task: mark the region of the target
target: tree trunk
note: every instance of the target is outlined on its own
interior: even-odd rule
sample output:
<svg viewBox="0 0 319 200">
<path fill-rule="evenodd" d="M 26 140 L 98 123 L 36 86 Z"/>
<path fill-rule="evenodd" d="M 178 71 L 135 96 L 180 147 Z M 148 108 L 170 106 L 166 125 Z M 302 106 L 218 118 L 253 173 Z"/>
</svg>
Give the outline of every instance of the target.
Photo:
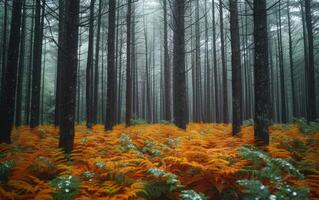
<svg viewBox="0 0 319 200">
<path fill-rule="evenodd" d="M 223 122 L 226 123 L 228 122 L 228 99 L 227 82 L 227 66 L 225 56 L 225 51 L 224 32 L 224 24 L 223 19 L 224 21 L 223 14 L 223 5 L 222 0 L 219 0 L 220 18 L 220 28 L 221 52 L 222 67 L 223 87 Z"/>
<path fill-rule="evenodd" d="M 54 123 L 56 127 L 57 126 L 59 125 L 60 114 L 60 110 L 61 88 L 61 68 L 63 64 L 63 58 L 62 53 L 63 55 L 62 49 L 64 37 L 64 26 L 65 4 L 64 0 L 59 0 L 59 17 L 58 44 L 57 68 L 56 77 L 56 89 L 55 96 L 56 94 L 55 109 L 55 119 Z"/>
<path fill-rule="evenodd" d="M 287 117 L 286 100 L 286 96 L 285 91 L 286 93 L 285 86 L 284 65 L 284 57 L 282 39 L 282 30 L 281 25 L 282 27 L 281 18 L 281 3 L 279 3 L 278 14 L 278 21 L 277 25 L 278 29 L 277 35 L 278 39 L 279 60 L 280 76 L 280 82 L 281 100 L 281 109 L 282 123 L 287 123 Z"/>
<path fill-rule="evenodd" d="M 17 127 L 21 125 L 22 113 L 22 103 L 23 85 L 24 77 L 25 57 L 25 49 L 26 29 L 26 12 L 27 12 L 26 8 L 26 4 L 24 1 L 23 10 L 22 22 L 21 39 L 19 61 L 18 78 L 17 87 L 16 98 L 16 102 L 15 113 L 16 111 L 15 118 L 15 126 Z"/>
<path fill-rule="evenodd" d="M 307 87 L 308 94 L 307 114 L 307 118 L 308 122 L 313 121 L 317 118 L 316 112 L 316 97 L 315 80 L 315 76 L 314 55 L 314 51 L 313 30 L 311 8 L 311 0 L 305 0 L 305 17 L 306 21 L 308 45 L 309 61 Z"/>
<path fill-rule="evenodd" d="M 32 61 L 33 55 L 33 48 L 34 30 L 34 8 L 35 0 L 33 0 L 32 8 L 31 23 L 30 34 L 31 34 L 30 38 L 30 42 L 29 47 L 30 45 L 29 56 L 27 74 L 27 81 L 26 92 L 25 111 L 26 119 L 26 124 L 30 124 L 30 102 L 31 90 L 32 72 L 32 67 L 33 59 Z"/>
<path fill-rule="evenodd" d="M 173 10 L 174 16 L 173 22 L 174 26 L 173 31 L 173 62 L 174 70 L 173 77 L 174 75 L 173 81 L 174 109 L 174 119 L 175 123 L 179 128 L 186 129 L 187 117 L 186 90 L 185 66 L 185 27 L 184 23 L 185 19 L 184 20 L 185 10 L 185 0 L 175 0 L 173 6 Z"/>
<path fill-rule="evenodd" d="M 241 65 L 240 42 L 239 34 L 238 13 L 238 9 L 237 0 L 231 0 L 229 1 L 230 11 L 230 22 L 231 44 L 231 48 L 232 54 L 231 58 L 232 62 L 232 93 L 233 121 L 232 129 L 233 131 L 233 135 L 237 135 L 240 131 L 241 119 L 241 108 L 240 104 L 241 100 Z"/>
<path fill-rule="evenodd" d="M 89 32 L 88 51 L 87 61 L 86 76 L 86 122 L 87 128 L 91 129 L 93 125 L 93 75 L 93 46 L 94 40 L 93 42 L 94 36 L 94 8 L 95 0 L 91 0 L 90 5 L 89 27 Z"/>
<path fill-rule="evenodd" d="M 2 93 L 4 89 L 4 84 L 6 69 L 6 65 L 7 47 L 7 29 L 8 7 L 8 0 L 4 0 L 4 10 L 3 25 L 2 48 L 2 62 L 1 85 L 1 96 L 5 94 Z"/>
<path fill-rule="evenodd" d="M 168 121 L 172 120 L 171 119 L 171 95 L 170 72 L 170 67 L 168 49 L 168 27 L 167 22 L 168 24 L 167 15 L 167 0 L 163 0 L 163 5 L 164 25 L 164 81 L 164 90 L 165 94 L 164 101 L 165 110 L 164 119 Z"/>
<path fill-rule="evenodd" d="M 108 53 L 107 68 L 108 66 L 107 75 L 107 97 L 106 112 L 105 129 L 107 130 L 111 130 L 116 121 L 115 116 L 115 108 L 116 92 L 115 87 L 114 89 L 116 79 L 115 68 L 115 31 L 116 9 L 116 1 L 114 0 L 110 0 L 109 3 L 109 15 L 108 36 Z"/>
<path fill-rule="evenodd" d="M 32 85 L 31 106 L 31 116 L 30 127 L 33 128 L 37 127 L 39 125 L 40 115 L 40 109 L 41 79 L 42 50 L 43 34 L 43 25 L 41 22 L 41 2 L 42 1 L 38 0 L 36 1 L 35 20 L 35 34 L 34 39 L 33 58 L 32 79 Z M 46 8 L 45 7 L 44 5 L 42 9 Z M 43 3 L 45 2 L 44 0 Z"/>
<path fill-rule="evenodd" d="M 12 16 L 11 21 L 11 27 L 9 43 L 8 48 L 8 55 L 5 69 L 6 69 L 4 76 L 3 95 L 1 96 L 0 109 L 1 113 L 0 118 L 0 143 L 7 143 L 7 144 L 11 143 L 11 132 L 13 124 L 14 118 L 15 99 L 15 95 L 17 79 L 18 60 L 19 54 L 20 35 L 21 21 L 21 11 L 23 0 L 13 0 Z"/>
<path fill-rule="evenodd" d="M 126 126 L 128 126 L 130 125 L 130 121 L 132 117 L 132 89 L 131 70 L 131 0 L 127 0 L 128 3 L 127 8 L 127 32 L 127 44 L 126 51 L 127 55 L 126 72 L 126 114 L 125 118 Z"/>
<path fill-rule="evenodd" d="M 295 92 L 295 85 L 294 70 L 294 66 L 292 44 L 292 35 L 291 24 L 290 7 L 290 0 L 287 0 L 287 12 L 288 28 L 289 46 L 289 54 L 290 70 L 291 88 L 292 100 L 291 98 L 292 105 L 292 109 L 293 117 L 297 117 L 297 110 L 295 101 L 296 97 Z"/>
<path fill-rule="evenodd" d="M 94 79 L 94 88 L 93 111 L 93 123 L 96 124 L 98 123 L 98 107 L 99 89 L 98 87 L 99 83 L 99 65 L 100 39 L 101 21 L 102 0 L 99 0 L 98 14 L 97 27 L 96 40 L 95 59 Z"/>
<path fill-rule="evenodd" d="M 66 153 L 70 153 L 73 149 L 74 133 L 75 108 L 76 100 L 76 86 L 77 78 L 76 74 L 78 61 L 77 62 L 78 46 L 78 40 L 79 18 L 79 14 L 80 0 L 74 0 L 71 2 L 66 2 L 65 13 L 65 22 L 64 24 L 65 38 L 63 46 L 63 58 L 64 62 L 61 68 L 61 85 L 64 87 L 61 87 L 61 105 L 60 112 L 61 110 L 60 121 L 60 130 L 59 147 L 63 149 Z"/>
<path fill-rule="evenodd" d="M 270 114 L 271 110 L 270 95 L 269 75 L 268 60 L 268 46 L 267 23 L 267 15 L 266 0 L 254 0 L 254 7 L 253 11 L 254 21 L 254 33 L 255 55 L 254 76 L 255 86 L 254 84 L 255 100 L 255 137 L 256 144 L 260 144 L 269 145 L 269 132 L 268 128 L 270 123 Z"/>
<path fill-rule="evenodd" d="M 213 46 L 213 56 L 214 74 L 214 83 L 215 95 L 214 93 L 215 101 L 215 118 L 217 123 L 221 122 L 220 121 L 220 117 L 219 100 L 218 81 L 218 77 L 217 72 L 218 74 L 217 67 L 217 62 L 216 45 L 216 32 L 215 15 L 215 4 L 214 0 L 212 0 L 212 13 L 213 33 L 213 42 L 212 40 Z"/>
</svg>

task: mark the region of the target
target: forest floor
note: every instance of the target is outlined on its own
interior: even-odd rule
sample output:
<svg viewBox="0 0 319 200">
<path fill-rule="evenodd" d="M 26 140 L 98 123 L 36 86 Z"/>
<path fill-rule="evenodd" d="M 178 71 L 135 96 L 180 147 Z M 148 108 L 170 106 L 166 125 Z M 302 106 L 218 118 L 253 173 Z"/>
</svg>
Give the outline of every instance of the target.
<svg viewBox="0 0 319 200">
<path fill-rule="evenodd" d="M 254 148 L 253 126 L 243 126 L 241 136 L 232 137 L 231 133 L 231 126 L 222 124 L 189 124 L 187 130 L 183 131 L 172 125 L 156 124 L 152 125 L 144 124 L 126 128 L 122 125 L 116 126 L 113 131 L 105 133 L 103 125 L 95 125 L 91 131 L 83 125 L 77 125 L 73 152 L 66 156 L 58 147 L 58 130 L 52 126 L 43 126 L 31 131 L 28 127 L 20 127 L 14 130 L 12 135 L 13 145 L 0 145 L 0 199 L 33 199 L 42 200 L 53 199 L 62 200 L 75 199 L 79 200 L 100 199 L 183 199 L 187 200 L 216 199 L 227 199 L 231 200 L 247 198 L 252 199 L 308 199 L 319 199 L 319 132 L 301 133 L 297 124 L 285 125 L 272 125 L 271 130 L 271 138 L 270 145 L 262 150 Z"/>
</svg>

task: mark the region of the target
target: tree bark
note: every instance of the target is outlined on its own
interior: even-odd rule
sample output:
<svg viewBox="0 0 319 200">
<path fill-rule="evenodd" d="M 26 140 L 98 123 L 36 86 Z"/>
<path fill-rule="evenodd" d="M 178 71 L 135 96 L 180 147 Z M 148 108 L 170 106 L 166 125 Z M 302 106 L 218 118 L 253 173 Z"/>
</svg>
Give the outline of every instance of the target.
<svg viewBox="0 0 319 200">
<path fill-rule="evenodd" d="M 165 111 L 164 118 L 165 120 L 170 121 L 171 119 L 171 95 L 170 72 L 170 67 L 168 49 L 168 27 L 167 22 L 168 24 L 167 15 L 167 0 L 163 0 L 163 5 L 164 25 L 164 81 L 164 91 L 165 95 L 164 100 Z"/>
<path fill-rule="evenodd" d="M 64 0 L 59 0 L 59 17 L 58 43 L 58 54 L 57 63 L 56 82 L 56 90 L 55 94 L 56 98 L 55 103 L 55 118 L 54 122 L 55 126 L 58 126 L 59 124 L 60 114 L 60 110 L 61 88 L 61 68 L 63 64 L 62 48 L 64 40 L 64 26 L 65 4 Z"/>
<path fill-rule="evenodd" d="M 7 144 L 11 143 L 11 132 L 13 124 L 14 118 L 15 99 L 15 95 L 17 79 L 18 62 L 19 52 L 20 37 L 21 19 L 21 12 L 23 0 L 13 0 L 12 16 L 11 21 L 11 27 L 7 58 L 4 77 L 3 94 L 1 97 L 0 108 L 1 113 L 0 118 L 0 143 L 7 143 Z"/>
<path fill-rule="evenodd" d="M 237 0 L 231 0 L 229 1 L 230 13 L 230 22 L 231 44 L 231 48 L 232 54 L 231 58 L 232 68 L 232 93 L 233 121 L 232 130 L 234 135 L 238 134 L 240 132 L 241 118 L 241 108 L 240 104 L 241 100 L 241 65 L 240 42 L 239 32 L 238 15 L 238 9 Z"/>
<path fill-rule="evenodd" d="M 254 34 L 255 54 L 254 77 L 255 85 L 254 89 L 255 95 L 255 134 L 254 132 L 256 144 L 269 145 L 269 132 L 268 128 L 270 123 L 270 113 L 271 111 L 270 94 L 268 59 L 268 46 L 267 23 L 267 15 L 266 0 L 254 0 L 254 7 L 253 11 L 254 21 Z"/>
<path fill-rule="evenodd" d="M 184 23 L 185 19 L 184 20 L 185 10 L 185 0 L 175 0 L 173 4 L 173 13 L 174 17 L 173 22 L 174 26 L 173 31 L 173 57 L 174 55 L 173 62 L 174 69 L 173 78 L 173 87 L 174 105 L 173 110 L 174 108 L 174 119 L 175 123 L 179 128 L 186 129 L 187 117 L 186 90 L 185 66 L 185 27 Z"/>
<path fill-rule="evenodd" d="M 221 55 L 222 65 L 223 91 L 223 122 L 226 123 L 228 122 L 228 99 L 227 82 L 227 66 L 225 56 L 225 50 L 224 31 L 224 24 L 223 19 L 224 21 L 223 14 L 223 5 L 222 0 L 219 0 L 220 18 L 220 31 L 221 49 Z"/>
<path fill-rule="evenodd" d="M 64 62 L 61 68 L 61 85 L 64 85 L 61 88 L 61 105 L 60 112 L 61 110 L 60 121 L 60 128 L 59 147 L 63 149 L 66 153 L 70 153 L 73 149 L 74 133 L 75 110 L 76 98 L 77 66 L 78 62 L 77 58 L 78 50 L 78 40 L 79 18 L 79 14 L 80 0 L 72 0 L 72 2 L 66 2 L 65 9 L 65 22 L 64 24 L 65 38 L 63 46 L 63 58 Z"/>
<path fill-rule="evenodd" d="M 43 32 L 43 25 L 41 22 L 41 7 L 42 7 L 43 10 L 46 6 L 41 6 L 41 1 L 37 0 L 36 2 L 35 19 L 35 26 L 33 54 L 33 58 L 32 79 L 32 85 L 31 106 L 31 113 L 30 128 L 34 128 L 38 126 L 40 121 L 40 110 L 41 78 L 42 52 Z M 43 3 L 45 2 L 44 0 Z"/>
<path fill-rule="evenodd" d="M 315 80 L 315 76 L 314 55 L 314 48 L 313 33 L 313 29 L 311 9 L 311 0 L 305 0 L 305 17 L 307 30 L 308 48 L 309 61 L 307 87 L 308 94 L 307 115 L 307 120 L 308 122 L 313 121 L 315 120 L 317 116 L 316 111 L 316 97 Z"/>
<path fill-rule="evenodd" d="M 101 20 L 102 0 L 99 0 L 98 14 L 97 27 L 96 39 L 95 58 L 94 77 L 94 87 L 93 94 L 94 92 L 93 105 L 93 123 L 96 124 L 98 123 L 98 117 L 99 93 L 99 87 L 98 89 L 99 81 L 99 65 L 100 39 L 101 24 Z"/>
<path fill-rule="evenodd" d="M 107 130 L 111 130 L 116 121 L 115 116 L 115 106 L 116 92 L 115 87 L 114 89 L 116 79 L 115 68 L 115 31 L 116 9 L 116 1 L 114 0 L 110 0 L 109 3 L 109 15 L 108 36 L 108 53 L 107 68 L 108 66 L 107 75 L 107 97 L 106 112 L 105 129 Z"/>
<path fill-rule="evenodd" d="M 22 21 L 21 40 L 19 57 L 19 61 L 18 78 L 17 87 L 16 98 L 16 102 L 15 113 L 16 111 L 15 118 L 15 126 L 17 127 L 21 125 L 22 117 L 22 103 L 23 85 L 24 77 L 25 57 L 25 49 L 26 29 L 26 4 L 24 0 L 23 10 Z"/>
<path fill-rule="evenodd" d="M 126 20 L 127 26 L 127 44 L 126 51 L 127 55 L 126 72 L 126 114 L 125 118 L 126 126 L 128 126 L 130 125 L 130 121 L 132 117 L 132 87 L 131 68 L 131 11 L 131 0 L 127 0 L 128 5 L 127 6 L 127 22 Z"/>
</svg>

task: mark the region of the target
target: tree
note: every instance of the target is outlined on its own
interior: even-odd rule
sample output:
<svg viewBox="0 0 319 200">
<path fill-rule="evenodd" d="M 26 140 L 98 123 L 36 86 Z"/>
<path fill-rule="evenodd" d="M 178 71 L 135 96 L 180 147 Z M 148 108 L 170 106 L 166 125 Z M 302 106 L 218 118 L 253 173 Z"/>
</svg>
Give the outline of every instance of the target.
<svg viewBox="0 0 319 200">
<path fill-rule="evenodd" d="M 308 71 L 307 84 L 307 93 L 308 97 L 307 112 L 307 120 L 310 121 L 314 121 L 316 118 L 316 99 L 315 78 L 314 56 L 313 28 L 311 12 L 311 0 L 305 0 L 305 16 L 307 32 L 308 48 L 308 54 L 309 64 L 308 69 L 305 69 Z"/>
<path fill-rule="evenodd" d="M 269 132 L 268 128 L 270 123 L 270 113 L 271 109 L 270 96 L 269 73 L 268 62 L 268 46 L 267 23 L 267 17 L 266 0 L 254 0 L 253 8 L 254 30 L 255 59 L 254 70 L 254 76 L 255 84 L 254 82 L 255 100 L 255 114 L 254 118 L 255 122 L 255 141 L 259 144 L 269 144 Z"/>
<path fill-rule="evenodd" d="M 227 82 L 227 66 L 225 57 L 225 53 L 224 28 L 224 24 L 223 19 L 224 21 L 223 14 L 223 5 L 222 0 L 219 0 L 220 20 L 220 32 L 221 50 L 222 69 L 223 95 L 223 122 L 226 123 L 228 122 L 228 99 Z"/>
<path fill-rule="evenodd" d="M 237 0 L 231 0 L 229 1 L 230 13 L 230 24 L 231 42 L 231 46 L 232 54 L 231 58 L 232 62 L 232 93 L 233 99 L 232 97 L 233 117 L 233 125 L 232 123 L 233 135 L 237 135 L 240 131 L 241 119 L 241 104 L 240 106 L 241 98 L 241 65 L 240 42 L 239 32 L 238 15 L 238 9 Z"/>
<path fill-rule="evenodd" d="M 63 51 L 63 64 L 61 68 L 61 84 L 64 87 L 61 87 L 60 120 L 60 128 L 59 147 L 63 149 L 66 153 L 70 153 L 73 149 L 74 133 L 75 110 L 76 98 L 77 67 L 78 63 L 77 57 L 78 53 L 78 40 L 79 18 L 79 14 L 80 0 L 73 0 L 72 2 L 66 1 L 65 4 L 65 16 L 64 23 L 65 39 L 62 47 Z"/>
<path fill-rule="evenodd" d="M 215 90 L 214 88 L 215 105 L 216 121 L 217 123 L 220 122 L 219 111 L 220 111 L 219 106 L 219 100 L 218 83 L 217 66 L 217 61 L 216 44 L 216 32 L 215 15 L 215 4 L 214 0 L 212 0 L 212 20 L 213 28 L 212 32 L 213 36 L 212 42 L 213 46 L 213 58 L 214 76 L 214 82 Z"/>
<path fill-rule="evenodd" d="M 185 19 L 184 20 L 185 10 L 185 0 L 174 0 L 173 5 L 173 57 L 173 67 L 174 65 L 173 74 L 173 100 L 174 102 L 173 106 L 174 114 L 174 119 L 175 123 L 179 128 L 186 129 L 187 117 L 186 90 L 185 66 L 185 27 L 184 23 Z"/>
<path fill-rule="evenodd" d="M 126 20 L 127 26 L 127 37 L 126 52 L 127 56 L 126 71 L 126 112 L 125 121 L 127 126 L 129 126 L 132 115 L 132 87 L 131 68 L 131 13 L 131 0 L 128 0 L 127 3 L 127 16 Z"/>
<path fill-rule="evenodd" d="M 290 72 L 291 87 L 292 97 L 292 105 L 293 117 L 297 117 L 297 109 L 296 104 L 295 85 L 294 68 L 293 52 L 292 35 L 291 19 L 290 8 L 290 0 L 287 0 L 287 12 L 288 28 L 289 46 L 289 54 Z"/>
<path fill-rule="evenodd" d="M 31 106 L 31 116 L 30 127 L 33 128 L 37 127 L 39 125 L 40 117 L 40 108 L 41 78 L 42 51 L 43 31 L 43 25 L 41 22 L 41 2 L 42 1 L 38 0 L 36 1 L 35 18 L 35 26 L 34 35 L 33 59 L 32 78 L 32 85 Z M 44 5 L 45 1 L 43 0 L 43 4 L 42 9 L 46 8 L 45 7 Z"/>
<path fill-rule="evenodd" d="M 93 60 L 93 46 L 94 40 L 93 42 L 94 36 L 94 8 L 95 0 L 91 0 L 90 5 L 89 27 L 89 33 L 88 52 L 87 60 L 86 77 L 86 117 L 87 121 L 86 122 L 87 128 L 92 128 L 93 124 L 93 88 Z"/>
<path fill-rule="evenodd" d="M 163 0 L 163 5 L 164 25 L 164 80 L 165 78 L 164 85 L 164 91 L 165 95 L 164 100 L 165 111 L 164 118 L 165 120 L 170 121 L 171 119 L 171 93 L 170 74 L 170 67 L 168 51 L 168 36 L 167 13 L 167 0 Z"/>
<path fill-rule="evenodd" d="M 0 143 L 11 143 L 11 132 L 13 124 L 14 118 L 15 99 L 15 95 L 17 79 L 18 62 L 19 52 L 20 39 L 21 19 L 21 12 L 23 0 L 13 0 L 12 9 L 11 27 L 10 36 L 7 55 L 6 63 L 3 86 L 3 95 L 1 95 L 0 109 L 1 113 L 0 118 Z"/>
<path fill-rule="evenodd" d="M 15 125 L 16 127 L 21 125 L 21 121 L 22 121 L 21 117 L 22 111 L 22 98 L 23 86 L 24 74 L 25 60 L 24 55 L 25 57 L 25 46 L 26 40 L 25 42 L 26 36 L 26 12 L 27 12 L 26 8 L 26 4 L 24 1 L 23 10 L 21 35 L 21 40 L 19 56 L 18 78 L 17 86 L 16 99 L 16 103 L 15 112 L 16 110 L 15 119 Z"/>
<path fill-rule="evenodd" d="M 98 89 L 99 83 L 99 68 L 100 42 L 101 23 L 101 19 L 102 15 L 101 16 L 102 8 L 102 0 L 99 0 L 98 15 L 97 25 L 96 40 L 95 57 L 95 61 L 94 66 L 95 64 L 94 71 L 94 86 L 93 109 L 93 121 L 96 125 L 98 122 L 98 108 L 99 100 L 98 102 L 99 96 L 99 87 Z"/>
<path fill-rule="evenodd" d="M 6 53 L 7 47 L 7 27 L 8 9 L 8 0 L 4 0 L 4 14 L 3 27 L 2 44 L 2 50 L 1 54 L 2 58 L 1 62 L 2 66 L 1 83 L 1 90 L 0 92 L 1 96 L 3 95 L 5 74 L 6 68 L 6 59 L 7 51 Z"/>
<path fill-rule="evenodd" d="M 59 126 L 60 112 L 61 90 L 61 70 L 63 63 L 63 54 L 62 50 L 64 39 L 64 26 L 65 4 L 64 0 L 59 0 L 59 12 L 58 39 L 57 67 L 56 78 L 56 90 L 55 94 L 56 98 L 55 103 L 55 118 L 54 122 L 55 126 Z"/>
<path fill-rule="evenodd" d="M 115 110 L 116 93 L 115 84 L 116 80 L 115 65 L 115 31 L 116 9 L 116 1 L 114 0 L 110 0 L 109 3 L 109 19 L 108 24 L 109 22 L 108 29 L 108 44 L 107 69 L 108 67 L 107 74 L 107 97 L 106 112 L 105 129 L 107 130 L 111 130 L 116 121 Z"/>
</svg>

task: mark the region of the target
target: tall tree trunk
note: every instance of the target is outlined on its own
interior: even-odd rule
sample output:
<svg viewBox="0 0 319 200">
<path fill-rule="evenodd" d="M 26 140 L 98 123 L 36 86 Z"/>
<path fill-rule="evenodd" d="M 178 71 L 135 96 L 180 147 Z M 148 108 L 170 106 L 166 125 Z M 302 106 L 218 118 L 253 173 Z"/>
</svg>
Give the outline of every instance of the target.
<svg viewBox="0 0 319 200">
<path fill-rule="evenodd" d="M 230 13 L 230 26 L 231 40 L 231 44 L 232 58 L 231 56 L 232 64 L 232 93 L 233 121 L 233 127 L 232 125 L 233 135 L 237 135 L 240 131 L 241 119 L 241 108 L 240 104 L 241 100 L 241 65 L 240 42 L 239 32 L 238 15 L 238 9 L 237 0 L 231 0 L 229 1 Z"/>
<path fill-rule="evenodd" d="M 146 89 L 146 120 L 149 122 L 151 122 L 151 118 L 152 114 L 151 109 L 151 102 L 150 85 L 150 74 L 148 58 L 148 45 L 147 28 L 145 16 L 143 20 L 144 26 L 144 31 L 145 55 L 145 72 L 146 86 L 145 91 Z"/>
<path fill-rule="evenodd" d="M 116 79 L 115 68 L 115 31 L 116 9 L 116 1 L 114 0 L 110 0 L 109 3 L 109 16 L 108 37 L 108 53 L 107 68 L 108 66 L 107 75 L 107 97 L 106 112 L 105 129 L 107 130 L 111 130 L 116 121 L 115 116 L 115 108 L 116 92 L 115 87 L 114 89 Z"/>
<path fill-rule="evenodd" d="M 286 100 L 286 96 L 285 91 L 286 93 L 285 86 L 284 65 L 284 57 L 282 39 L 282 30 L 281 25 L 282 27 L 281 18 L 281 4 L 279 1 L 278 14 L 278 24 L 277 22 L 278 28 L 277 36 L 278 38 L 279 61 L 280 75 L 280 82 L 281 100 L 281 109 L 282 123 L 287 123 L 287 117 Z"/>
<path fill-rule="evenodd" d="M 74 133 L 75 110 L 76 98 L 77 66 L 78 62 L 77 58 L 78 50 L 78 40 L 79 18 L 79 14 L 80 0 L 73 0 L 72 3 L 67 1 L 65 6 L 65 22 L 64 24 L 65 38 L 63 46 L 63 64 L 61 68 L 61 85 L 64 85 L 61 88 L 61 103 L 60 128 L 59 147 L 63 149 L 66 153 L 70 153 L 73 149 Z"/>
<path fill-rule="evenodd" d="M 43 62 L 42 67 L 43 65 L 42 76 L 42 81 L 40 82 L 42 82 L 41 86 L 42 84 L 41 91 L 41 107 L 40 111 L 41 109 L 40 115 L 41 119 L 40 117 L 40 122 L 43 126 L 44 122 L 45 104 L 45 99 L 44 101 L 45 93 L 45 81 L 46 65 L 46 45 L 47 45 L 45 40 L 44 39 L 44 43 L 43 58 Z M 42 23 L 44 23 L 44 14 L 43 12 L 42 19 Z"/>
<path fill-rule="evenodd" d="M 295 100 L 296 99 L 295 90 L 295 85 L 294 70 L 294 66 L 292 44 L 292 36 L 291 23 L 290 6 L 290 0 L 287 0 L 287 12 L 288 28 L 289 46 L 289 54 L 290 72 L 290 77 L 291 89 L 292 99 L 291 97 L 292 109 L 293 117 L 297 117 L 297 112 Z"/>
<path fill-rule="evenodd" d="M 26 29 L 26 14 L 27 10 L 26 9 L 26 5 L 25 0 L 24 0 L 23 11 L 22 21 L 21 40 L 19 57 L 19 61 L 18 78 L 17 87 L 16 98 L 16 102 L 15 113 L 16 111 L 15 118 L 15 126 L 17 127 L 21 125 L 22 117 L 22 103 L 23 85 L 24 77 L 25 57 L 25 49 Z"/>
<path fill-rule="evenodd" d="M 308 75 L 307 86 L 308 90 L 308 94 L 307 114 L 307 120 L 309 121 L 313 121 L 315 120 L 317 116 L 316 111 L 316 98 L 315 79 L 315 75 L 314 58 L 313 29 L 311 9 L 311 0 L 305 0 L 305 15 L 307 31 L 308 46 L 309 60 Z"/>
<path fill-rule="evenodd" d="M 19 52 L 20 36 L 21 20 L 21 12 L 23 0 L 13 0 L 13 4 L 11 23 L 11 27 L 9 43 L 8 48 L 8 55 L 6 63 L 6 66 L 3 89 L 3 95 L 1 96 L 0 109 L 1 113 L 0 118 L 0 143 L 7 143 L 7 144 L 11 143 L 11 132 L 13 124 L 14 119 L 15 97 L 16 86 L 17 78 L 18 62 Z"/>
<path fill-rule="evenodd" d="M 212 114 L 211 105 L 211 92 L 210 94 L 211 88 L 210 89 L 211 84 L 211 74 L 210 65 L 209 54 L 208 39 L 209 41 L 208 34 L 208 18 L 207 14 L 208 10 L 207 5 L 207 0 L 205 0 L 205 42 L 205 94 L 205 105 L 204 103 L 205 111 L 205 120 L 206 122 L 210 122 L 212 119 L 211 112 Z"/>
<path fill-rule="evenodd" d="M 1 96 L 5 94 L 2 93 L 4 89 L 4 84 L 6 69 L 6 65 L 7 47 L 7 29 L 8 7 L 8 0 L 4 0 L 4 9 L 3 24 L 2 47 L 2 62 L 1 85 Z"/>
<path fill-rule="evenodd" d="M 99 81 L 99 65 L 100 39 L 101 24 L 101 20 L 102 0 L 99 0 L 98 15 L 97 26 L 96 41 L 95 56 L 95 60 L 94 79 L 94 88 L 93 111 L 93 123 L 96 124 L 98 123 L 98 106 L 99 88 L 98 89 Z"/>
<path fill-rule="evenodd" d="M 215 4 L 214 0 L 212 0 L 212 18 L 213 28 L 212 32 L 213 36 L 213 42 L 212 40 L 213 46 L 213 56 L 214 74 L 214 86 L 215 92 L 214 90 L 215 104 L 215 118 L 217 123 L 221 122 L 220 121 L 220 117 L 219 100 L 218 81 L 218 77 L 217 72 L 218 74 L 217 67 L 217 61 L 216 44 L 216 31 L 215 14 Z"/>
<path fill-rule="evenodd" d="M 201 66 L 201 62 L 200 41 L 201 41 L 200 34 L 200 27 L 199 8 L 199 0 L 196 0 L 195 3 L 195 66 L 196 70 L 195 71 L 196 75 L 195 79 L 196 85 L 196 105 L 197 115 L 195 119 L 195 121 L 200 122 L 203 120 L 202 101 L 202 89 Z"/>
<path fill-rule="evenodd" d="M 267 23 L 267 15 L 266 0 L 254 0 L 254 7 L 253 11 L 254 21 L 254 34 L 255 54 L 254 77 L 255 85 L 254 83 L 255 101 L 255 140 L 258 144 L 262 144 L 269 145 L 269 132 L 268 128 L 270 123 L 270 113 L 271 111 L 270 94 L 268 59 L 268 46 Z"/>
<path fill-rule="evenodd" d="M 127 44 L 126 51 L 127 55 L 126 72 L 126 114 L 125 118 L 126 126 L 128 126 L 130 125 L 130 121 L 132 117 L 132 87 L 131 68 L 131 13 L 131 0 L 127 0 L 128 3 L 127 8 L 127 22 L 126 20 L 127 26 Z"/>
<path fill-rule="evenodd" d="M 174 107 L 173 105 L 174 113 L 174 117 L 175 123 L 179 128 L 186 129 L 187 117 L 186 91 L 185 64 L 185 24 L 184 26 L 185 18 L 184 20 L 185 12 L 185 0 L 174 0 L 173 7 L 173 12 L 174 16 L 173 22 L 174 26 L 173 31 L 173 64 L 174 68 L 173 75 L 173 85 Z"/>
<path fill-rule="evenodd" d="M 26 117 L 25 118 L 26 124 L 30 124 L 30 104 L 31 88 L 32 74 L 33 52 L 33 48 L 34 30 L 34 14 L 35 8 L 34 10 L 35 0 L 33 0 L 32 9 L 30 34 L 31 34 L 30 38 L 30 42 L 29 47 L 30 45 L 29 56 L 27 74 L 27 79 L 26 94 L 25 109 L 25 113 Z"/>
<path fill-rule="evenodd" d="M 171 95 L 170 72 L 170 66 L 168 50 L 168 25 L 167 14 L 168 16 L 167 9 L 167 0 L 163 0 L 163 5 L 164 25 L 164 88 L 165 96 L 164 101 L 165 110 L 164 119 L 168 121 L 172 120 L 171 119 Z"/>
<path fill-rule="evenodd" d="M 223 19 L 224 21 L 223 14 L 223 5 L 222 0 L 219 0 L 220 18 L 220 31 L 221 49 L 221 55 L 222 65 L 223 91 L 223 122 L 226 123 L 228 122 L 228 99 L 227 82 L 227 66 L 225 56 L 225 50 L 224 31 L 224 24 Z"/>
<path fill-rule="evenodd" d="M 88 129 L 92 128 L 93 124 L 93 74 L 93 52 L 94 40 L 93 42 L 94 36 L 94 8 L 95 0 L 91 0 L 90 7 L 89 26 L 89 33 L 88 52 L 87 60 L 86 77 L 86 114 L 87 122 L 86 124 Z"/>
<path fill-rule="evenodd" d="M 37 127 L 39 125 L 40 115 L 40 109 L 41 79 L 42 50 L 43 34 L 43 25 L 41 21 L 41 2 L 42 1 L 38 0 L 36 1 L 35 20 L 35 35 L 34 39 L 33 56 L 32 80 L 32 85 L 31 106 L 31 116 L 30 127 L 33 128 Z M 46 8 L 42 5 L 42 9 Z M 43 3 L 45 2 L 44 0 Z"/>
<path fill-rule="evenodd" d="M 63 64 L 63 58 L 62 53 L 63 55 L 62 49 L 64 41 L 64 27 L 65 3 L 64 1 L 66 0 L 59 0 L 59 17 L 58 43 L 58 49 L 57 62 L 56 81 L 56 90 L 55 94 L 56 98 L 55 103 L 55 116 L 54 125 L 57 126 L 59 125 L 60 114 L 60 110 L 61 88 L 61 68 Z"/>
</svg>

